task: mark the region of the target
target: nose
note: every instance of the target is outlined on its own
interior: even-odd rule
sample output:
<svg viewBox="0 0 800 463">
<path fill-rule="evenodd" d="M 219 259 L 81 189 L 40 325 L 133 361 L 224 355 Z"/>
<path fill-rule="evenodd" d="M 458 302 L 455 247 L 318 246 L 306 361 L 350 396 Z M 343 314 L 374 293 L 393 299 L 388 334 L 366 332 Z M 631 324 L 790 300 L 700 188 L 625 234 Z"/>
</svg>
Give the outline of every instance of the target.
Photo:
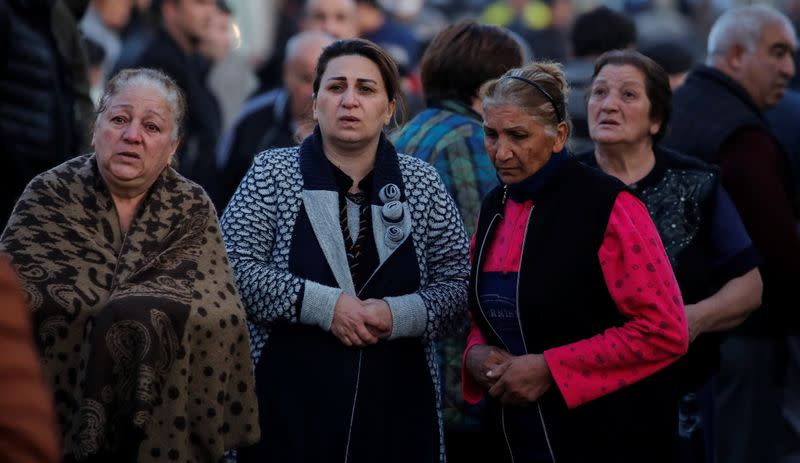
<svg viewBox="0 0 800 463">
<path fill-rule="evenodd" d="M 508 142 L 503 139 L 503 137 L 499 137 L 495 143 L 495 160 L 501 162 L 509 160 L 513 157 L 513 151 L 510 146 Z"/>
<path fill-rule="evenodd" d="M 795 76 L 796 69 L 796 65 L 794 59 L 794 53 L 790 54 L 787 54 L 782 61 L 781 64 L 780 70 L 788 80 Z"/>
<path fill-rule="evenodd" d="M 137 123 L 130 123 L 125 129 L 123 133 L 123 138 L 125 142 L 132 143 L 137 143 L 141 142 L 141 129 Z"/>
<path fill-rule="evenodd" d="M 354 88 L 347 88 L 342 94 L 342 98 L 341 102 L 342 106 L 348 108 L 353 107 L 358 105 L 358 100 L 356 96 Z"/>
</svg>

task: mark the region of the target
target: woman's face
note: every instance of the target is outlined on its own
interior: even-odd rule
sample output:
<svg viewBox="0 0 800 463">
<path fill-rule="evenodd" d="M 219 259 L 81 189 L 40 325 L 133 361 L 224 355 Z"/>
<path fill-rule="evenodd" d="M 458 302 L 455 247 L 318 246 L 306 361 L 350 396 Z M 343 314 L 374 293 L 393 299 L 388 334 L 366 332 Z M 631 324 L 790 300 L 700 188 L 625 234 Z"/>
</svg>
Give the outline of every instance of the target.
<svg viewBox="0 0 800 463">
<path fill-rule="evenodd" d="M 629 65 L 614 65 L 608 64 L 601 69 L 590 88 L 590 96 L 588 102 L 588 122 L 591 139 L 598 145 L 623 144 L 637 144 L 645 141 L 658 133 L 661 123 L 650 119 L 650 102 L 646 92 L 645 75 L 636 67 Z"/>
<path fill-rule="evenodd" d="M 133 85 L 124 88 L 109 100 L 106 110 L 98 117 L 92 140 L 102 177 L 116 194 L 139 193 L 150 187 L 163 169 L 169 165 L 179 142 L 173 139 L 174 122 L 171 110 L 160 91 L 147 85 Z"/>
<path fill-rule="evenodd" d="M 395 102 L 389 100 L 379 68 L 370 59 L 357 55 L 348 55 L 335 58 L 329 61 L 320 81 L 320 86 L 313 102 L 313 118 L 318 122 L 323 137 L 338 144 L 349 144 L 356 145 L 377 140 L 383 127 L 390 122 L 395 109 Z"/>
<path fill-rule="evenodd" d="M 554 134 L 547 134 L 546 127 L 538 122 L 530 115 L 514 105 L 503 105 L 501 106 L 484 106 L 484 130 L 486 150 L 504 184 L 510 185 L 524 180 L 544 166 L 553 154 L 562 150 L 568 134 L 568 126 L 564 123 L 559 123 Z"/>
</svg>

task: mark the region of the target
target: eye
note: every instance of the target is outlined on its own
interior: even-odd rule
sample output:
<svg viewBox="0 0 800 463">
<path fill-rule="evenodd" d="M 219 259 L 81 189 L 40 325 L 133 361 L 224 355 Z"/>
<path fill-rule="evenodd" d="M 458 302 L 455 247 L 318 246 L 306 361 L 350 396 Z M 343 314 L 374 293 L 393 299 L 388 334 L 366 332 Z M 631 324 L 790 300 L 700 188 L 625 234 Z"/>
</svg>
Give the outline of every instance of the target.
<svg viewBox="0 0 800 463">
<path fill-rule="evenodd" d="M 342 91 L 344 87 L 343 84 L 339 83 L 332 83 L 326 87 L 328 91 L 334 92 L 338 92 Z"/>
<path fill-rule="evenodd" d="M 484 132 L 485 138 L 494 139 L 497 137 L 497 133 L 495 130 L 484 127 Z"/>
<path fill-rule="evenodd" d="M 358 90 L 361 91 L 363 93 L 372 94 L 370 93 L 375 93 L 376 91 L 373 87 L 367 86 L 363 86 Z"/>
<path fill-rule="evenodd" d="M 591 95 L 594 96 L 600 97 L 605 96 L 607 92 L 605 88 L 597 87 L 596 87 L 592 89 Z"/>
<path fill-rule="evenodd" d="M 126 118 L 120 115 L 118 115 L 113 117 L 109 120 L 115 124 L 123 124 L 126 122 Z"/>
<path fill-rule="evenodd" d="M 636 92 L 629 90 L 624 90 L 622 93 L 623 98 L 627 100 L 634 100 L 638 96 Z"/>
<path fill-rule="evenodd" d="M 509 135 L 511 135 L 511 137 L 517 140 L 521 140 L 527 138 L 528 136 L 528 134 L 524 132 L 513 132 Z"/>
<path fill-rule="evenodd" d="M 153 133 L 160 133 L 161 131 L 160 127 L 157 125 L 153 123 L 146 123 L 145 126 L 146 130 Z"/>
</svg>

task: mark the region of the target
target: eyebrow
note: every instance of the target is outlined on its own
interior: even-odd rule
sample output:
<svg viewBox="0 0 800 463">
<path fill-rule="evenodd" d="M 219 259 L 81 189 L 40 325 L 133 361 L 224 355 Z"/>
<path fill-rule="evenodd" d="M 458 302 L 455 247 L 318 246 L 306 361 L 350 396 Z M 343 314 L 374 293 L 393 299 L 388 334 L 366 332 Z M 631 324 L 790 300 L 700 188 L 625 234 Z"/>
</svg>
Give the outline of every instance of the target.
<svg viewBox="0 0 800 463">
<path fill-rule="evenodd" d="M 356 81 L 358 83 L 371 83 L 377 85 L 377 81 L 371 79 L 357 78 Z M 327 80 L 329 81 L 334 80 L 338 81 L 342 81 L 346 82 L 347 78 L 343 76 L 338 76 L 336 77 L 331 77 Z"/>
<path fill-rule="evenodd" d="M 133 108 L 133 105 L 127 104 L 117 104 L 110 106 L 109 109 L 125 109 L 129 110 Z M 164 121 L 168 120 L 166 118 L 156 111 L 151 109 L 146 110 L 146 114 L 151 114 L 157 117 L 163 121 Z"/>
</svg>

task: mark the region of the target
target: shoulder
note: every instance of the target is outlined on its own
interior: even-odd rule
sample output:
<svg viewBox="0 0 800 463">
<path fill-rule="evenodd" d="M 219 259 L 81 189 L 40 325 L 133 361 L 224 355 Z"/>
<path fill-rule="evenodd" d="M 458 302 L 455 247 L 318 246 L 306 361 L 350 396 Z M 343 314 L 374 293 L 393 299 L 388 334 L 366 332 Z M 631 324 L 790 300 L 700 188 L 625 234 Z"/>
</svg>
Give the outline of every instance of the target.
<svg viewBox="0 0 800 463">
<path fill-rule="evenodd" d="M 274 108 L 278 103 L 286 100 L 287 95 L 285 90 L 281 88 L 272 90 L 261 94 L 246 102 L 234 124 L 238 125 L 251 119 L 268 118 L 272 115 Z"/>
<path fill-rule="evenodd" d="M 718 172 L 718 168 L 697 158 L 686 155 L 674 150 L 659 146 L 653 147 L 658 157 L 658 161 L 664 163 L 665 167 L 679 170 L 705 172 L 716 174 Z"/>
<path fill-rule="evenodd" d="M 435 167 L 423 160 L 406 154 L 397 153 L 398 163 L 401 171 L 405 177 L 420 177 L 439 182 L 441 181 Z"/>
<path fill-rule="evenodd" d="M 83 184 L 93 180 L 95 176 L 95 171 L 94 166 L 95 158 L 94 154 L 85 154 L 71 159 L 36 176 L 29 184 L 29 188 L 38 189 L 45 187 L 53 187 L 58 185 Z"/>
<path fill-rule="evenodd" d="M 269 149 L 261 152 L 255 156 L 253 164 L 255 169 L 263 171 L 271 171 L 293 169 L 299 169 L 299 146 Z"/>
<path fill-rule="evenodd" d="M 569 157 L 565 163 L 563 171 L 565 176 L 573 183 L 578 183 L 591 191 L 607 191 L 616 193 L 627 188 L 619 179 L 601 171 L 600 169 L 592 167 L 581 162 L 574 157 Z"/>
</svg>

